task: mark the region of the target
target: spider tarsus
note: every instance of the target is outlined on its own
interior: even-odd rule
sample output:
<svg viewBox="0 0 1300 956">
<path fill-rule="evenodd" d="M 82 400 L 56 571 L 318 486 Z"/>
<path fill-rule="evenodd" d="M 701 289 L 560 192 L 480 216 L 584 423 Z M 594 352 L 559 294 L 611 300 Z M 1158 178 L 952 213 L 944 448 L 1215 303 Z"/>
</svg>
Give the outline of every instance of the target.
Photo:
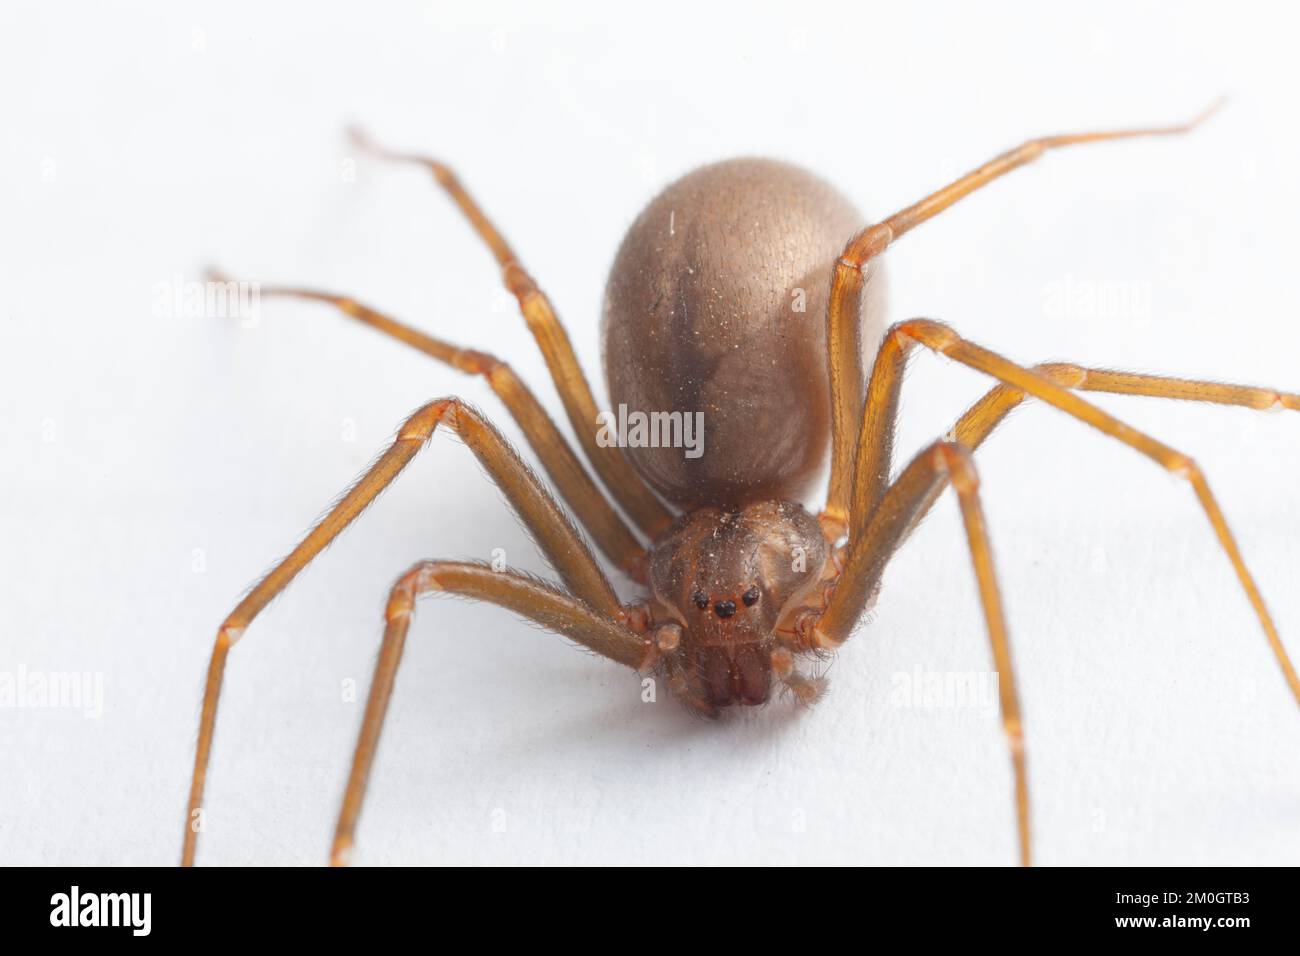
<svg viewBox="0 0 1300 956">
<path fill-rule="evenodd" d="M 330 866 L 339 868 L 349 866 L 351 861 L 353 846 L 351 839 L 339 838 L 335 842 L 330 854 Z"/>
<path fill-rule="evenodd" d="M 1229 94 L 1225 92 L 1218 97 L 1204 110 L 1197 116 L 1187 123 L 1184 128 L 1188 131 L 1194 130 L 1220 111 L 1226 104 L 1230 98 Z"/>
</svg>

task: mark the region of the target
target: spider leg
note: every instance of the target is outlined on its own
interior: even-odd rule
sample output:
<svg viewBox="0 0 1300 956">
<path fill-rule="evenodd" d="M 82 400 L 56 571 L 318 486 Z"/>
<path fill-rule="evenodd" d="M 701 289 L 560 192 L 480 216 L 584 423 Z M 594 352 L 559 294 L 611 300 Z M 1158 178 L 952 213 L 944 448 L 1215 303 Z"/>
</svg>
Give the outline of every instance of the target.
<svg viewBox="0 0 1300 956">
<path fill-rule="evenodd" d="M 505 286 L 519 303 L 520 310 L 544 357 L 573 428 L 586 455 L 608 490 L 644 533 L 653 536 L 666 529 L 674 517 L 653 494 L 619 447 L 598 443 L 598 409 L 588 381 L 574 353 L 569 337 L 547 298 L 521 264 L 508 243 L 446 165 L 431 158 L 389 151 L 376 145 L 357 129 L 349 132 L 353 143 L 383 159 L 423 166 L 460 209 L 500 265 Z"/>
<path fill-rule="evenodd" d="M 347 864 L 371 769 L 417 598 L 432 591 L 444 591 L 502 606 L 552 631 L 557 632 L 606 657 L 638 670 L 652 663 L 655 653 L 648 640 L 624 623 L 597 611 L 557 588 L 522 575 L 495 571 L 487 564 L 444 561 L 419 562 L 399 578 L 391 590 L 385 613 L 385 631 L 333 840 L 330 864 L 338 866 Z"/>
<path fill-rule="evenodd" d="M 583 527 L 589 531 L 599 548 L 634 580 L 644 584 L 645 553 L 641 543 L 597 487 L 561 432 L 524 382 L 508 364 L 487 353 L 453 346 L 346 296 L 311 289 L 260 286 L 260 295 L 298 298 L 329 304 L 356 320 L 389 335 L 427 355 L 464 373 L 483 376 L 524 432 L 531 448 L 536 452 L 546 472 Z M 228 281 L 225 276 L 209 273 L 219 281 Z"/>
<path fill-rule="evenodd" d="M 829 493 L 823 521 L 831 528 L 842 529 L 850 523 L 850 499 L 857 489 L 854 480 L 854 442 L 863 411 L 861 351 L 859 342 L 862 292 L 868 279 L 870 262 L 902 235 L 952 206 L 955 202 L 1015 169 L 1033 161 L 1049 150 L 1079 144 L 1146 136 L 1174 135 L 1189 132 L 1218 108 L 1218 102 L 1191 122 L 1174 126 L 1048 136 L 1030 140 L 998 156 L 914 204 L 861 231 L 848 242 L 834 272 L 827 317 L 827 342 L 832 411 L 832 459 Z"/>
<path fill-rule="evenodd" d="M 1001 717 L 1010 750 L 1015 781 L 1015 800 L 1021 865 L 1031 864 L 1030 813 L 1023 728 L 1008 635 L 994 565 L 978 491 L 978 475 L 968 449 L 956 442 L 937 441 L 914 458 L 882 495 L 877 508 L 857 533 L 850 536 L 848 565 L 824 614 L 810 613 L 799 628 L 805 649 L 826 648 L 840 644 L 849 632 L 836 630 L 838 617 L 832 617 L 838 596 L 851 590 L 848 584 L 859 579 L 868 580 L 868 595 L 906 535 L 933 502 L 931 497 L 950 483 L 958 497 L 998 680 Z"/>
<path fill-rule="evenodd" d="M 857 464 L 863 486 L 875 486 L 887 463 L 892 437 L 892 417 L 881 410 L 896 407 L 907 351 L 918 344 L 986 374 L 1010 388 L 1042 400 L 1142 453 L 1191 485 L 1260 622 L 1269 645 L 1296 700 L 1300 704 L 1300 680 L 1219 505 L 1199 467 L 1190 457 L 1140 432 L 1076 395 L 1047 375 L 1019 365 L 963 338 L 946 324 L 917 318 L 894 326 L 884 338 L 868 388 L 868 413 L 864 415 L 857 450 Z M 836 647 L 847 638 L 880 573 L 864 573 L 877 559 L 863 544 L 853 544 L 876 519 L 866 507 L 876 493 L 858 490 L 855 497 L 847 567 L 811 639 L 824 647 Z M 1298 404 L 1297 398 L 1267 391 L 1201 383 L 1099 372 L 1097 383 L 1113 388 L 1142 389 L 1141 394 L 1153 394 L 1161 389 L 1186 396 L 1194 386 L 1204 395 L 1238 404 L 1265 401 L 1286 406 Z M 978 414 L 968 413 L 967 436 L 975 440 L 992 428 L 987 410 L 977 408 Z M 1007 401 L 1007 395 L 994 392 L 993 403 Z"/>
<path fill-rule="evenodd" d="M 1259 387 L 1115 371 L 1054 362 L 1034 366 L 1033 370 L 1058 385 L 1075 390 L 1142 396 L 1230 405 L 1259 410 L 1281 408 L 1300 410 L 1300 395 Z M 954 439 L 974 451 L 979 447 L 1015 407 L 1021 404 L 1028 396 L 1023 390 L 1007 385 L 997 385 L 970 407 L 954 425 L 951 433 Z M 937 489 L 922 513 L 922 518 L 941 494 L 942 489 Z"/>
<path fill-rule="evenodd" d="M 569 591 L 594 612 L 623 622 L 628 616 L 581 535 L 535 475 L 487 420 L 459 399 L 443 398 L 421 407 L 404 422 L 391 445 L 281 562 L 262 578 L 227 617 L 217 631 L 206 680 L 182 854 L 182 865 L 193 864 L 206 774 L 212 746 L 218 700 L 229 650 L 268 603 L 381 493 L 427 443 L 440 423 L 451 428 L 472 450 L 536 540 Z"/>
<path fill-rule="evenodd" d="M 981 445 L 1011 411 L 1031 394 L 1052 401 L 1037 391 L 1004 382 L 994 387 L 955 423 L 946 469 L 928 459 L 940 445 L 921 453 L 890 485 L 889 479 L 896 414 L 907 354 L 914 340 L 1001 379 L 1003 373 L 991 371 L 993 354 L 963 342 L 973 353 L 965 358 L 942 347 L 954 349 L 959 340 L 952 331 L 936 323 L 920 323 L 930 338 L 911 338 L 902 324 L 891 331 L 882 344 L 868 388 L 862 427 L 855 458 L 854 531 L 848 542 L 849 562 L 826 610 L 852 591 L 860 590 L 863 604 L 874 590 L 888 561 L 928 512 L 951 481 L 960 496 L 966 483 L 969 497 L 961 500 L 1000 682 L 1001 708 L 1016 775 L 1016 804 L 1023 864 L 1030 862 L 1029 809 L 1022 727 L 1003 617 L 975 487 L 975 471 L 953 463 Z M 1047 363 L 1023 372 L 1058 390 L 1071 389 L 1211 402 L 1260 409 L 1279 407 L 1300 410 L 1300 396 L 1263 388 L 1086 368 L 1065 363 Z M 803 620 L 798 637 L 809 648 L 828 638 L 846 639 L 848 630 L 832 631 L 833 624 L 812 613 Z M 1104 427 L 1090 418 L 1082 419 L 1151 455 L 1136 439 L 1150 440 L 1078 399 L 1111 427 Z M 1272 631 L 1266 631 L 1293 693 L 1296 689 L 1289 659 Z M 1214 502 L 1202 478 L 1196 488 L 1203 505 Z M 855 581 L 864 582 L 858 590 L 844 584 Z M 1206 508 L 1213 522 L 1218 507 Z M 862 612 L 854 603 L 853 620 Z"/>
</svg>

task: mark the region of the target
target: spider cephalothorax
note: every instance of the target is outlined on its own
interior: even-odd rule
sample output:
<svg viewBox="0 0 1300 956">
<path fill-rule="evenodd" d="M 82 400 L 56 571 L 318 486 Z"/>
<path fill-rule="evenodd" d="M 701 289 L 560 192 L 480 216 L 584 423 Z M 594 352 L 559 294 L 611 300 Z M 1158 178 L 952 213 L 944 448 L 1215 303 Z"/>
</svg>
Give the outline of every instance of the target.
<svg viewBox="0 0 1300 956">
<path fill-rule="evenodd" d="M 664 664 L 672 689 L 703 712 L 732 704 L 759 705 L 769 698 L 775 661 L 778 679 L 793 680 L 787 644 L 780 637 L 795 634 L 795 616 L 819 596 L 830 547 L 816 519 L 799 504 L 783 501 L 765 501 L 734 509 L 701 508 L 681 516 L 653 546 L 649 564 L 652 618 L 671 634 Z"/>
</svg>

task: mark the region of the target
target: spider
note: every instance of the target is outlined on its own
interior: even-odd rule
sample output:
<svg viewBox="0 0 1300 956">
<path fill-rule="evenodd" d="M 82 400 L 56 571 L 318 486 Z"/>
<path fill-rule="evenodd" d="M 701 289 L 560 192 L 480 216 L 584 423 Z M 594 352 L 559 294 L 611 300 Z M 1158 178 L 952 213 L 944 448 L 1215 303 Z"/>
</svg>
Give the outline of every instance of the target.
<svg viewBox="0 0 1300 956">
<path fill-rule="evenodd" d="M 444 591 L 499 605 L 622 665 L 660 678 L 688 707 L 710 717 L 731 706 L 764 704 L 778 689 L 807 704 L 821 695 L 825 680 L 800 671 L 801 662 L 840 649 L 876 594 L 886 564 L 948 486 L 958 499 L 998 683 L 1001 718 L 1010 752 L 1020 864 L 1030 865 L 1032 844 L 1024 736 L 1009 642 L 972 454 L 1014 407 L 1032 396 L 1123 443 L 1189 483 L 1252 605 L 1292 693 L 1300 703 L 1300 681 L 1210 487 L 1194 460 L 1083 400 L 1078 392 L 1091 391 L 1300 411 L 1300 395 L 1252 387 L 1054 364 L 1024 367 L 926 318 L 883 327 L 881 255 L 893 242 L 972 192 L 1055 149 L 1086 143 L 1190 132 L 1211 110 L 1181 125 L 1050 136 L 1026 141 L 882 221 L 867 225 L 851 204 L 821 178 L 781 161 L 738 159 L 701 167 L 666 187 L 631 225 L 612 266 L 602 313 L 603 352 L 610 403 L 662 422 L 703 415 L 698 455 L 661 441 L 608 440 L 608 426 L 552 305 L 487 216 L 447 166 L 430 158 L 385 150 L 354 130 L 353 142 L 373 157 L 426 167 L 492 253 L 546 362 L 584 456 L 627 520 L 603 493 L 534 395 L 505 363 L 486 352 L 455 347 L 343 295 L 303 288 L 262 288 L 262 294 L 322 302 L 456 369 L 485 378 L 520 428 L 568 508 L 608 559 L 648 593 L 644 600 L 624 605 L 568 513 L 483 414 L 454 396 L 432 401 L 406 419 L 389 447 L 283 560 L 259 581 L 219 626 L 207 672 L 182 854 L 182 865 L 193 864 L 217 706 L 228 654 L 265 606 L 399 474 L 442 425 L 460 435 L 522 519 L 560 579 L 560 585 L 477 562 L 423 560 L 398 577 L 387 599 L 384 634 L 334 835 L 330 863 L 346 864 L 417 597 Z M 918 345 L 983 373 L 996 383 L 949 431 L 894 474 L 893 438 L 906 358 Z M 830 471 L 826 507 L 816 516 L 799 504 L 824 465 L 829 443 Z"/>
</svg>

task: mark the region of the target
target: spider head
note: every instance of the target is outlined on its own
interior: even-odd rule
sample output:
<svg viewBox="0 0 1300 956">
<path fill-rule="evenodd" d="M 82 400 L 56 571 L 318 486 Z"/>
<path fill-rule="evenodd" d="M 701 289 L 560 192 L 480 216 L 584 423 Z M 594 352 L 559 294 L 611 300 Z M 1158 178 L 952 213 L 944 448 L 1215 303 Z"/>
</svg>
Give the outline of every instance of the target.
<svg viewBox="0 0 1300 956">
<path fill-rule="evenodd" d="M 816 519 L 796 503 L 767 500 L 736 509 L 702 508 L 683 515 L 651 548 L 649 579 L 656 619 L 675 621 L 683 630 L 678 652 L 689 684 L 711 706 L 764 703 L 769 696 L 771 680 L 770 654 L 775 647 L 775 634 L 786 613 L 800 608 L 821 577 L 829 549 Z"/>
</svg>

